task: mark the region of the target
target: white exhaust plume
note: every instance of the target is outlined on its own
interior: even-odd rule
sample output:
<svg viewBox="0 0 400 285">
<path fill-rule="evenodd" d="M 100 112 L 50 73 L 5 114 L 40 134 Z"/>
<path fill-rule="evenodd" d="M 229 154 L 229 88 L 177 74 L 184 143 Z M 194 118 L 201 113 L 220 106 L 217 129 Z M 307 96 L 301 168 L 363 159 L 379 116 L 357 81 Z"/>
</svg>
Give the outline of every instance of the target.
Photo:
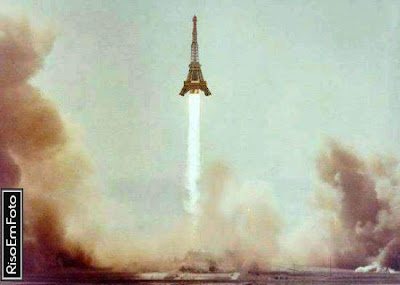
<svg viewBox="0 0 400 285">
<path fill-rule="evenodd" d="M 198 183 L 200 176 L 200 95 L 189 95 L 188 101 L 189 107 L 188 139 L 188 149 L 186 187 L 188 191 L 188 199 L 186 202 L 185 207 L 187 212 L 193 215 L 193 222 L 196 226 L 199 207 L 198 203 L 200 194 L 198 188 Z"/>
</svg>

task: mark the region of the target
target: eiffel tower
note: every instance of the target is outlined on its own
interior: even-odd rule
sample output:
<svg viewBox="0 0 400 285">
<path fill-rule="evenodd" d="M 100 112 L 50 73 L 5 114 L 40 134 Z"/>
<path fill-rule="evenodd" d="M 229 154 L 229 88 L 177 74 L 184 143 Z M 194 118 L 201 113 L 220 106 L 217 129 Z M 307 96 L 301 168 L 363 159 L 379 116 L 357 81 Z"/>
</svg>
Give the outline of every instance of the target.
<svg viewBox="0 0 400 285">
<path fill-rule="evenodd" d="M 207 82 L 204 80 L 201 69 L 201 66 L 199 62 L 199 56 L 197 38 L 197 19 L 196 14 L 193 18 L 193 30 L 192 34 L 191 55 L 191 62 L 189 66 L 189 72 L 187 78 L 184 82 L 184 85 L 182 89 L 179 94 L 183 97 L 188 91 L 191 94 L 198 94 L 201 89 L 206 96 L 212 95 L 207 86 Z"/>
</svg>

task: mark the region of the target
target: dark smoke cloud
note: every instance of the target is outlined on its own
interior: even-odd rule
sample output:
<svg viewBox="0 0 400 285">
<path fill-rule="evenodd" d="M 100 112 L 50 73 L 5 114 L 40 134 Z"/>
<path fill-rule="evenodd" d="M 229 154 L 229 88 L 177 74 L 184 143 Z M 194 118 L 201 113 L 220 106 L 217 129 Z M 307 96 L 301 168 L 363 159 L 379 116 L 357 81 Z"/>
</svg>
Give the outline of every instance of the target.
<svg viewBox="0 0 400 285">
<path fill-rule="evenodd" d="M 335 142 L 330 142 L 328 149 L 320 157 L 318 161 L 318 172 L 323 184 L 316 196 L 319 208 L 323 210 L 327 217 L 330 235 L 331 251 L 335 265 L 344 268 L 356 268 L 360 266 L 365 266 L 374 262 L 386 267 L 398 270 L 400 269 L 400 191 L 399 187 L 400 177 L 400 166 L 399 161 L 390 156 L 384 157 L 376 157 L 370 161 L 364 160 L 351 149 L 342 146 Z"/>
<path fill-rule="evenodd" d="M 36 35 L 32 33 L 30 26 L 26 20 L 21 20 L 17 22 L 14 20 L 2 17 L 0 24 L 0 60 L 2 67 L 0 70 L 0 88 L 5 89 L 9 87 L 17 86 L 23 84 L 41 68 L 43 61 L 43 57 L 47 54 L 41 53 L 43 49 L 48 51 L 53 41 L 37 41 Z"/>
<path fill-rule="evenodd" d="M 91 260 L 73 238 L 67 236 L 69 218 L 74 213 L 83 213 L 82 208 L 76 200 L 75 195 L 84 182 L 89 172 L 89 168 L 83 155 L 74 145 L 67 134 L 65 124 L 53 104 L 42 96 L 41 91 L 29 84 L 29 79 L 39 71 L 43 64 L 44 58 L 51 49 L 54 36 L 49 32 L 34 32 L 26 20 L 18 20 L 1 17 L 0 22 L 0 174 L 0 187 L 23 187 L 25 191 L 25 211 L 24 215 L 25 223 L 25 250 L 24 261 L 28 270 L 45 269 L 52 266 L 69 265 L 90 266 Z"/>
<path fill-rule="evenodd" d="M 19 166 L 16 164 L 10 154 L 5 150 L 4 150 L 0 152 L 0 185 L 4 185 L 15 186 L 20 181 L 21 173 Z"/>
</svg>

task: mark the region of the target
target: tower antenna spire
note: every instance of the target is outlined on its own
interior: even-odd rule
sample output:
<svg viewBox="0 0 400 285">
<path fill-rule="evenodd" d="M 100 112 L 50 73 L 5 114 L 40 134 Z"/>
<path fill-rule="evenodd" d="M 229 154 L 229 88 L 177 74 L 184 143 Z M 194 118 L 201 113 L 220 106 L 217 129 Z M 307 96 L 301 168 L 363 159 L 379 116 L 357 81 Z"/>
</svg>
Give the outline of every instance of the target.
<svg viewBox="0 0 400 285">
<path fill-rule="evenodd" d="M 196 15 L 194 15 L 193 20 L 193 27 L 192 36 L 191 55 L 191 62 L 199 62 L 198 41 L 197 43 L 197 19 Z"/>
</svg>

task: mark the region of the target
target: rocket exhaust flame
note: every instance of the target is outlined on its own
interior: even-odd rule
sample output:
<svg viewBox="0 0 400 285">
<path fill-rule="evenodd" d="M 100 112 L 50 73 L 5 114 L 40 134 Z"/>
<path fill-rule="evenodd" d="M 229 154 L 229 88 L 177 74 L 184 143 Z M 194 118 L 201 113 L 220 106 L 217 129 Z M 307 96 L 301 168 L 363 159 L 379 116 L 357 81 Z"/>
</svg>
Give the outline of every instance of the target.
<svg viewBox="0 0 400 285">
<path fill-rule="evenodd" d="M 188 135 L 188 141 L 187 174 L 187 179 L 186 186 L 189 196 L 186 205 L 186 211 L 193 215 L 195 220 L 199 210 L 198 201 L 200 196 L 198 188 L 198 181 L 200 177 L 200 96 L 189 96 L 188 104 L 189 110 Z M 193 222 L 196 224 L 196 221 Z"/>
</svg>

